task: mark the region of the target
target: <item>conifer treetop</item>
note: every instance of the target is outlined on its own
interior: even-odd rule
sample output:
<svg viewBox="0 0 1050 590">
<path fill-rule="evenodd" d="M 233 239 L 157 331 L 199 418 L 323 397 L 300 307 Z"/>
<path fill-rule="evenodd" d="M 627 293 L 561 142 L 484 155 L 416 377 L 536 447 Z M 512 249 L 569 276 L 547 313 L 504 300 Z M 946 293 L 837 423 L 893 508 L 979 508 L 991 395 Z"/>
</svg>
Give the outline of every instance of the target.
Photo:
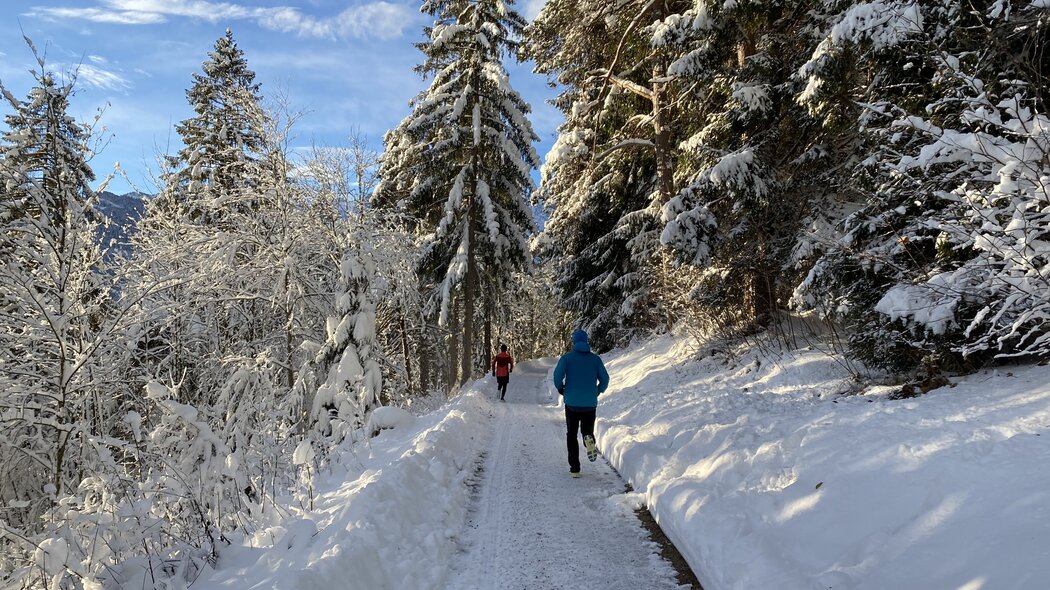
<svg viewBox="0 0 1050 590">
<path fill-rule="evenodd" d="M 185 94 L 196 115 L 176 125 L 176 129 L 185 146 L 167 162 L 172 169 L 168 184 L 191 189 L 210 187 L 222 192 L 245 186 L 249 181 L 247 167 L 260 159 L 265 145 L 265 115 L 261 105 L 260 83 L 255 82 L 255 74 L 249 67 L 243 51 L 237 45 L 231 30 L 227 29 L 224 35 L 218 39 L 202 66 L 203 73 L 193 73 L 193 85 Z"/>
<path fill-rule="evenodd" d="M 434 24 L 424 30 L 428 40 L 418 45 L 426 60 L 416 69 L 421 75 L 432 76 L 430 87 L 412 100 L 413 112 L 387 135 L 377 195 L 379 206 L 400 205 L 418 220 L 423 250 L 418 272 L 434 283 L 443 318 L 447 315 L 450 298 L 475 263 L 481 273 L 495 281 L 508 280 L 513 270 L 527 266 L 528 254 L 526 235 L 533 230 L 532 215 L 526 199 L 534 188 L 530 171 L 540 163 L 532 144 L 539 140 L 527 118 L 531 107 L 512 87 L 501 59 L 516 52 L 524 21 L 507 3 L 496 0 L 433 0 L 424 3 L 422 11 L 435 17 Z"/>
</svg>

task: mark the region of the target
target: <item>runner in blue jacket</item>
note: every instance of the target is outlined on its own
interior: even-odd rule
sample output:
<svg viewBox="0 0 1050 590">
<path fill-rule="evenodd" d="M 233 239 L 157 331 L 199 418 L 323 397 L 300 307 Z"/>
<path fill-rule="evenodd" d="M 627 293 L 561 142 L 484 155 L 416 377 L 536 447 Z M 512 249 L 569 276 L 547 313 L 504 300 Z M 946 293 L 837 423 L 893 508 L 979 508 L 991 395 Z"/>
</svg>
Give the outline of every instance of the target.
<svg viewBox="0 0 1050 590">
<path fill-rule="evenodd" d="M 578 437 L 578 431 L 582 430 L 583 438 L 589 460 L 593 462 L 598 456 L 594 434 L 597 400 L 598 396 L 607 389 L 609 382 L 609 375 L 600 357 L 590 351 L 587 333 L 580 328 L 572 332 L 572 350 L 561 357 L 553 373 L 554 386 L 564 398 L 567 432 L 567 445 L 570 474 L 574 477 L 579 477 L 580 467 Z"/>
</svg>

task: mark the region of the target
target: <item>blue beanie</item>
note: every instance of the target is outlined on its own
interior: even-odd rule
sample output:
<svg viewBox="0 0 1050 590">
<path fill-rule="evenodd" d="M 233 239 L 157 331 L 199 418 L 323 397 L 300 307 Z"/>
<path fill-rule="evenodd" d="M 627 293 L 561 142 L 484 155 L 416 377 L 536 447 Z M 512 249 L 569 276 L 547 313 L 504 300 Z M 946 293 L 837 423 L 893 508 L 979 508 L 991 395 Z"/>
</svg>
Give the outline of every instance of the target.
<svg viewBox="0 0 1050 590">
<path fill-rule="evenodd" d="M 582 329 L 577 329 L 572 333 L 571 337 L 571 341 L 574 343 L 584 342 L 585 344 L 588 340 L 588 336 L 586 332 Z"/>
</svg>

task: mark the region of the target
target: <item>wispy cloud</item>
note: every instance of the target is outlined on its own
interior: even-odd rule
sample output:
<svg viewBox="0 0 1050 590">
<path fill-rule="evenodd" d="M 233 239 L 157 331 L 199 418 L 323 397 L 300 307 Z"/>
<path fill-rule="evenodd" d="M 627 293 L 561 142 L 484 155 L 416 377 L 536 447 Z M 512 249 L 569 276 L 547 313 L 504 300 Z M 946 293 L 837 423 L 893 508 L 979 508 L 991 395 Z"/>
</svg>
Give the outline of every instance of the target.
<svg viewBox="0 0 1050 590">
<path fill-rule="evenodd" d="M 96 22 L 135 25 L 153 24 L 165 22 L 172 17 L 192 18 L 215 22 L 222 20 L 250 20 L 267 29 L 297 34 L 304 37 L 333 38 L 363 37 L 394 38 L 401 36 L 405 26 L 411 24 L 415 14 L 403 5 L 390 3 L 384 0 L 353 6 L 332 17 L 318 18 L 307 15 L 296 7 L 252 7 L 241 4 L 203 0 L 100 0 L 99 7 L 77 8 L 32 7 L 27 15 L 58 19 L 82 19 Z"/>
<path fill-rule="evenodd" d="M 417 15 L 401 5 L 393 4 L 382 1 L 350 7 L 333 18 L 322 20 L 306 17 L 301 17 L 297 14 L 287 14 L 288 20 L 274 20 L 269 26 L 264 21 L 263 25 L 274 29 L 295 31 L 305 36 L 346 38 L 351 37 L 361 38 L 371 36 L 382 38 L 396 38 L 401 36 L 405 26 L 411 24 Z M 298 13 L 293 9 L 289 9 L 289 13 Z"/>
<path fill-rule="evenodd" d="M 128 79 L 117 73 L 88 63 L 82 63 L 78 65 L 55 64 L 56 68 L 70 71 L 75 73 L 78 84 L 103 90 L 125 92 L 131 88 L 132 84 Z"/>
<path fill-rule="evenodd" d="M 153 24 L 165 22 L 163 15 L 152 13 L 93 8 L 64 8 L 34 7 L 27 14 L 31 16 L 42 16 L 60 19 L 71 18 L 89 20 L 94 22 L 133 25 Z"/>
</svg>

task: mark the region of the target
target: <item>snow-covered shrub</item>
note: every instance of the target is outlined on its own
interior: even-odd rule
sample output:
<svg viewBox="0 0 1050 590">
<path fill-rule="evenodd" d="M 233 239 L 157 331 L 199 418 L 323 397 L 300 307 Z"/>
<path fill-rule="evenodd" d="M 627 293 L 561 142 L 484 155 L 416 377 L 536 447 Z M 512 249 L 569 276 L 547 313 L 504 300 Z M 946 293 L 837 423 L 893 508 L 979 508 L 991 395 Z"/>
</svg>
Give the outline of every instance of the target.
<svg viewBox="0 0 1050 590">
<path fill-rule="evenodd" d="M 38 553 L 61 543 L 65 565 L 61 588 L 69 587 L 86 589 L 131 586 L 157 589 L 168 588 L 169 576 L 164 574 L 171 562 L 167 560 L 173 547 L 168 532 L 168 523 L 154 514 L 140 484 L 109 472 L 84 478 L 77 489 L 59 500 L 51 515 L 51 523 Z M 174 583 L 175 589 L 184 583 L 184 577 Z"/>
<path fill-rule="evenodd" d="M 381 430 L 402 429 L 412 425 L 415 419 L 413 415 L 405 410 L 397 407 L 390 406 L 376 408 L 370 415 L 366 427 L 366 431 L 372 436 L 376 436 Z"/>
<path fill-rule="evenodd" d="M 147 384 L 147 397 L 152 401 L 156 415 L 153 426 L 147 436 L 147 447 L 159 462 L 149 474 L 146 481 L 152 484 L 147 498 L 153 503 L 152 511 L 167 523 L 172 537 L 213 557 L 224 538 L 224 531 L 233 529 L 243 502 L 243 490 L 238 487 L 238 465 L 226 443 L 211 426 L 207 416 L 194 406 L 177 401 L 177 391 L 156 382 Z"/>
</svg>

